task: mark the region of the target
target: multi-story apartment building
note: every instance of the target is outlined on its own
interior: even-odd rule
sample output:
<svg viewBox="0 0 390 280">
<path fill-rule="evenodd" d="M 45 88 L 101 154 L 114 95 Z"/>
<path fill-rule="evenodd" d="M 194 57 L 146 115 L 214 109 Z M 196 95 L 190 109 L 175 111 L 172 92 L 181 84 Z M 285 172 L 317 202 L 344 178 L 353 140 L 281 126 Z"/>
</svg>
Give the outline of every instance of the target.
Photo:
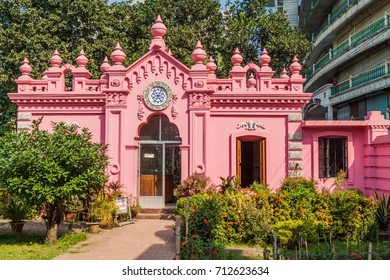
<svg viewBox="0 0 390 280">
<path fill-rule="evenodd" d="M 268 0 L 267 4 L 267 8 L 268 7 L 274 10 L 283 10 L 285 11 L 291 27 L 298 27 L 299 25 L 298 4 L 299 0 Z"/>
<path fill-rule="evenodd" d="M 389 120 L 390 87 L 390 0 L 303 0 L 300 11 L 300 26 L 311 36 L 314 46 L 313 50 L 306 60 L 306 81 L 304 91 L 313 93 L 313 104 L 319 104 L 325 108 L 322 118 L 333 119 L 362 119 L 369 111 L 378 110 Z M 310 114 L 306 114 L 309 119 Z"/>
</svg>

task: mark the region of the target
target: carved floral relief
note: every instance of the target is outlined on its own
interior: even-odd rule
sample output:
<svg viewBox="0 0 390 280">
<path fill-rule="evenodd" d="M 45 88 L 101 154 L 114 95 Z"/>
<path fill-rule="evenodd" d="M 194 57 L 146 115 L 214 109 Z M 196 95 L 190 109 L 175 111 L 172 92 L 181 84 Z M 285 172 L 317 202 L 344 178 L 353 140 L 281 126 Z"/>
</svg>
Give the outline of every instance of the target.
<svg viewBox="0 0 390 280">
<path fill-rule="evenodd" d="M 127 101 L 126 100 L 126 95 L 122 93 L 110 93 L 107 95 L 106 104 L 108 106 L 125 106 Z"/>
<path fill-rule="evenodd" d="M 190 94 L 189 95 L 189 107 L 192 108 L 209 108 L 211 107 L 210 102 L 210 95 L 206 93 L 192 93 Z"/>
</svg>

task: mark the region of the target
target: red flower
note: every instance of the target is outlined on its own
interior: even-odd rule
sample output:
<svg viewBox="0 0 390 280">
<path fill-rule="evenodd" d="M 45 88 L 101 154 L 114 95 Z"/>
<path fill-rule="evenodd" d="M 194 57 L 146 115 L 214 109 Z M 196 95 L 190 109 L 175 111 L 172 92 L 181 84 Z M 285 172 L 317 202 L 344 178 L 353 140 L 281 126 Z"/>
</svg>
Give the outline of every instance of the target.
<svg viewBox="0 0 390 280">
<path fill-rule="evenodd" d="M 206 226 L 208 224 L 208 220 L 206 219 L 204 219 L 203 222 Z"/>
</svg>

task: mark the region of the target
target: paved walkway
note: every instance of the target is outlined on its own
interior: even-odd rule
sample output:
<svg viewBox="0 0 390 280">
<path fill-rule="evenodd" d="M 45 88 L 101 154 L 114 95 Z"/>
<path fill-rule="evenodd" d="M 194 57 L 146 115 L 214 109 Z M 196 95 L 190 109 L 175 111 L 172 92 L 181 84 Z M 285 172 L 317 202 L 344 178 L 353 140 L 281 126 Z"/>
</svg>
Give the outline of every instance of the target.
<svg viewBox="0 0 390 280">
<path fill-rule="evenodd" d="M 56 260 L 172 260 L 175 255 L 175 239 L 173 227 L 175 221 L 169 220 L 139 220 L 132 224 L 126 225 L 108 230 L 102 230 L 97 234 L 89 234 L 87 240 L 78 244 L 71 248 L 69 253 L 62 254 L 54 258 Z"/>
<path fill-rule="evenodd" d="M 68 251 L 70 253 L 62 254 L 54 258 L 56 260 L 172 260 L 175 255 L 175 237 L 173 228 L 174 224 L 174 220 L 140 220 L 135 220 L 135 223 L 113 228 L 108 230 L 102 229 L 98 234 L 88 234 L 87 240 L 77 244 Z M 46 233 L 45 223 L 41 221 L 39 222 L 26 222 L 23 232 L 33 232 Z M 0 227 L 0 232 L 10 232 L 11 230 L 9 223 Z M 68 230 L 66 225 L 62 223 L 58 232 L 65 232 Z M 0 225 L 7 221 L 0 220 Z"/>
</svg>

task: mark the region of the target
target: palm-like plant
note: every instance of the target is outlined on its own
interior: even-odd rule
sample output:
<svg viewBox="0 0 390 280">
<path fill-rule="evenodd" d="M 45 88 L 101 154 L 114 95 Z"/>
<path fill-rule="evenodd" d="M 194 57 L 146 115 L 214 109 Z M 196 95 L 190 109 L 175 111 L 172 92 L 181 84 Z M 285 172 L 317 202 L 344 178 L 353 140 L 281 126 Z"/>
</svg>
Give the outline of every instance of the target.
<svg viewBox="0 0 390 280">
<path fill-rule="evenodd" d="M 377 207 L 376 216 L 379 226 L 380 230 L 387 230 L 389 229 L 390 215 L 390 196 L 385 197 L 385 194 L 382 194 L 382 196 L 380 196 L 375 192 L 374 194 L 377 201 Z"/>
<path fill-rule="evenodd" d="M 0 210 L 1 214 L 6 218 L 11 219 L 11 223 L 19 223 L 23 221 L 26 217 L 29 211 L 29 208 L 21 201 L 17 199 L 11 199 L 10 201 L 2 206 Z"/>
</svg>

